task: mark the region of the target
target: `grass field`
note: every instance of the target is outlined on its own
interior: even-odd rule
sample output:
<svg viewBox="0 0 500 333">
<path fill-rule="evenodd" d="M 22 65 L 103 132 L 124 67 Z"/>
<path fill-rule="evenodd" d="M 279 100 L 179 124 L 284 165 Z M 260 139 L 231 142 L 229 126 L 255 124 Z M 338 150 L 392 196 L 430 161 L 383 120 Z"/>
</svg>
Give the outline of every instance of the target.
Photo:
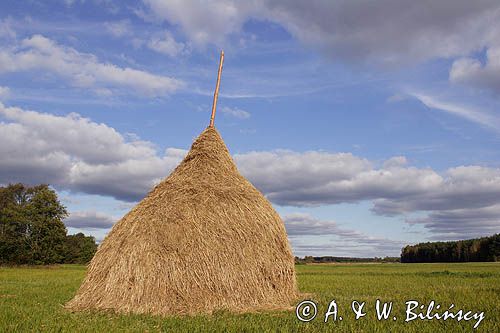
<svg viewBox="0 0 500 333">
<path fill-rule="evenodd" d="M 233 314 L 221 311 L 212 316 L 180 317 L 164 318 L 141 315 L 117 315 L 109 313 L 69 313 L 61 306 L 73 296 L 85 274 L 85 267 L 69 265 L 45 268 L 0 268 L 0 332 L 22 332 L 29 331 L 40 332 L 149 332 L 160 331 L 183 332 L 321 332 L 325 331 L 338 332 L 472 332 L 475 320 L 458 322 L 453 320 L 414 320 L 405 324 L 405 300 L 415 300 L 425 304 L 434 299 L 445 311 L 452 302 L 456 308 L 477 312 L 484 311 L 486 317 L 475 331 L 482 332 L 500 332 L 500 265 L 496 263 L 467 263 L 463 264 L 354 264 L 332 265 L 297 265 L 298 279 L 301 292 L 311 294 L 301 297 L 314 300 L 318 305 L 318 316 L 312 322 L 304 323 L 297 320 L 294 311 L 244 314 Z M 376 298 L 386 302 L 394 301 L 393 311 L 389 320 L 377 321 L 374 307 Z M 339 314 L 344 320 L 323 322 L 325 310 L 332 299 L 337 301 Z M 365 310 L 366 316 L 355 321 L 350 305 L 353 300 L 366 301 Z"/>
</svg>

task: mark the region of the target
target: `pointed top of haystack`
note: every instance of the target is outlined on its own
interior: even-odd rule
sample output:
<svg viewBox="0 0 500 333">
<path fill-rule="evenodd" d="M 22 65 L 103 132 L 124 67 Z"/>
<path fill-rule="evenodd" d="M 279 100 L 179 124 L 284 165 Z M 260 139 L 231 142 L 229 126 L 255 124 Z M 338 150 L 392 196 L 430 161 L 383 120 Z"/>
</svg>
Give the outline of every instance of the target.
<svg viewBox="0 0 500 333">
<path fill-rule="evenodd" d="M 193 143 L 189 152 L 183 161 L 174 172 L 183 173 L 188 172 L 190 177 L 203 176 L 199 171 L 204 170 L 206 177 L 212 177 L 215 175 L 223 176 L 229 174 L 238 173 L 237 169 L 233 160 L 222 138 L 216 128 L 208 126 Z"/>
<path fill-rule="evenodd" d="M 135 207 L 116 224 L 100 246 L 89 266 L 87 275 L 76 296 L 66 306 L 71 310 L 108 309 L 120 312 L 149 313 L 164 315 L 195 313 L 209 313 L 220 308 L 236 311 L 288 307 L 296 296 L 294 261 L 282 220 L 262 194 L 239 173 L 222 138 L 214 127 L 207 127 L 194 142 L 188 154 L 171 175 L 161 182 Z"/>
</svg>

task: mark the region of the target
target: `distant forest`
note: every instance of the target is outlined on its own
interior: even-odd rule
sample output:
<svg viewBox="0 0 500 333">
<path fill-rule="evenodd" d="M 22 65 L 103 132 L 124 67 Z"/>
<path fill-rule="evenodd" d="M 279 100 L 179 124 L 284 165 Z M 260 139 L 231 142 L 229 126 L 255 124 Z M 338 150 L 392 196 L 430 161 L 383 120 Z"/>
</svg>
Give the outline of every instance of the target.
<svg viewBox="0 0 500 333">
<path fill-rule="evenodd" d="M 433 242 L 421 243 L 414 245 L 408 245 L 402 249 L 401 258 L 401 263 L 419 263 L 442 262 L 479 262 L 496 261 L 500 260 L 500 234 L 496 234 L 492 236 L 474 239 L 456 241 L 442 242 Z"/>
<path fill-rule="evenodd" d="M 9 265 L 16 265 L 25 264 L 29 265 L 69 263 L 85 264 L 89 262 L 98 248 L 94 238 L 80 233 L 73 235 L 68 235 L 63 220 L 68 215 L 65 207 L 59 202 L 56 192 L 47 185 L 40 185 L 31 187 L 20 184 L 15 184 L 0 188 L 0 264 Z"/>
<path fill-rule="evenodd" d="M 303 257 L 305 258 L 295 257 L 295 264 L 322 263 L 360 263 L 375 262 L 379 263 L 384 262 L 399 262 L 400 258 L 398 257 L 386 257 L 382 258 L 382 257 L 367 258 L 345 257 L 323 256 L 320 257 L 308 256 Z"/>
</svg>

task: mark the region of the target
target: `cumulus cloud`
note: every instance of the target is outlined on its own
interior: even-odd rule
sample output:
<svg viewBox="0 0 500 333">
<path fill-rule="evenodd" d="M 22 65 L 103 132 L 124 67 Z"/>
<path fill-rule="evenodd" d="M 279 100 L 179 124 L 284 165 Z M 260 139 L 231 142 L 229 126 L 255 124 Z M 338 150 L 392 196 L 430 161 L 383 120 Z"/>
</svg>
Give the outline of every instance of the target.
<svg viewBox="0 0 500 333">
<path fill-rule="evenodd" d="M 88 163 L 107 163 L 120 162 L 131 156 L 138 158 L 146 158 L 156 155 L 151 143 L 131 137 L 135 140 L 127 143 L 124 137 L 112 128 L 102 123 L 98 124 L 75 113 L 71 113 L 64 117 L 13 107 L 6 107 L 0 104 L 0 114 L 7 119 L 32 131 L 32 140 L 26 141 L 37 144 L 37 150 L 44 152 L 51 150 L 79 156 Z"/>
<path fill-rule="evenodd" d="M 434 211 L 427 216 L 422 218 L 415 218 L 406 220 L 410 224 L 422 224 L 434 234 L 430 239 L 447 240 L 467 239 L 489 235 L 500 232 L 500 204 L 492 204 L 494 205 L 477 208 L 459 208 L 452 210 L 440 210 Z"/>
<path fill-rule="evenodd" d="M 166 31 L 158 35 L 151 38 L 147 45 L 151 49 L 157 52 L 173 57 L 180 54 L 189 52 L 187 46 L 183 43 L 177 42 L 170 32 Z"/>
<path fill-rule="evenodd" d="M 382 197 L 388 198 L 407 197 L 431 187 L 439 186 L 442 181 L 442 177 L 430 169 L 420 169 L 413 167 L 398 167 L 399 164 L 394 164 L 394 159 L 388 160 L 389 167 L 377 169 L 370 161 L 355 156 L 349 153 L 333 153 L 312 151 L 301 153 L 283 150 L 269 152 L 253 152 L 235 156 L 243 174 L 249 177 L 256 186 L 268 195 L 269 199 L 276 203 L 283 205 L 302 206 L 310 206 L 369 200 Z"/>
<path fill-rule="evenodd" d="M 226 36 L 232 32 L 238 31 L 246 20 L 248 11 L 255 5 L 251 2 L 237 2 L 229 0 L 215 1 L 194 1 L 176 0 L 172 1 L 154 0 L 144 0 L 144 2 L 150 10 L 150 14 L 154 16 L 158 19 L 166 20 L 172 24 L 179 25 L 190 39 L 197 45 L 202 45 L 210 42 L 217 43 L 221 42 Z"/>
<path fill-rule="evenodd" d="M 405 166 L 408 162 L 405 156 L 396 156 L 384 161 L 383 166 L 383 167 L 387 169 L 401 167 Z"/>
<path fill-rule="evenodd" d="M 500 204 L 500 169 L 475 166 L 463 166 L 449 169 L 441 175 L 429 168 L 419 168 L 408 166 L 405 158 L 401 157 L 392 158 L 382 163 L 381 168 L 366 160 L 346 153 L 311 152 L 299 153 L 288 151 L 277 151 L 273 152 L 253 152 L 234 156 L 243 174 L 273 202 L 280 205 L 295 206 L 317 206 L 350 202 L 371 201 L 373 205 L 372 211 L 378 215 L 393 216 L 404 216 L 418 211 L 428 215 L 420 222 L 438 238 L 447 239 L 462 235 L 489 235 L 493 229 L 500 230 L 500 220 L 485 216 L 490 206 Z M 469 226 L 463 229 L 464 220 L 468 220 Z M 331 225 L 327 228 L 337 228 Z"/>
<path fill-rule="evenodd" d="M 460 166 L 462 167 L 451 168 L 446 171 L 443 178 L 433 186 L 424 187 L 421 191 L 414 193 L 410 196 L 406 196 L 387 198 L 379 198 L 374 201 L 374 211 L 379 214 L 386 215 L 396 215 L 416 211 L 426 211 L 459 210 L 463 208 L 476 208 L 487 207 L 500 202 L 500 169 L 489 168 L 477 166 Z"/>
<path fill-rule="evenodd" d="M 2 157 L 0 164 L 0 184 L 17 181 L 29 183 L 50 183 L 62 189 L 66 189 L 94 194 L 110 195 L 123 200 L 133 201 L 141 198 L 155 182 L 166 175 L 183 157 L 186 152 L 178 149 L 167 149 L 162 156 L 152 144 L 130 136 L 129 140 L 108 125 L 96 123 L 75 113 L 64 116 L 59 116 L 0 105 L 0 116 L 8 121 L 0 123 L 0 153 Z"/>
<path fill-rule="evenodd" d="M 484 66 L 478 59 L 469 57 L 461 58 L 455 61 L 452 66 L 449 74 L 450 80 L 455 83 L 464 83 L 476 87 L 490 90 L 495 94 L 500 95 L 500 46 L 489 48 L 486 53 L 486 58 Z"/>
<path fill-rule="evenodd" d="M 19 47 L 0 50 L 0 73 L 41 70 L 56 74 L 69 80 L 72 85 L 76 87 L 96 89 L 128 89 L 145 96 L 162 96 L 172 93 L 183 85 L 182 81 L 176 79 L 126 67 L 122 68 L 112 64 L 99 62 L 97 58 L 93 55 L 79 52 L 72 48 L 62 46 L 50 39 L 40 35 L 35 35 L 30 38 L 24 39 Z"/>
<path fill-rule="evenodd" d="M 401 157 L 391 158 L 383 163 L 381 168 L 366 160 L 347 153 L 310 152 L 300 153 L 282 150 L 271 152 L 253 152 L 234 156 L 241 171 L 246 176 L 276 204 L 294 206 L 315 206 L 369 200 L 374 202 L 373 212 L 383 215 L 397 215 L 417 211 L 447 210 L 463 208 L 486 207 L 500 202 L 500 169 L 477 166 L 463 166 L 449 169 L 441 175 L 429 168 L 418 168 L 406 165 L 407 161 Z"/>
<path fill-rule="evenodd" d="M 242 119 L 246 119 L 250 117 L 251 116 L 250 113 L 244 110 L 237 108 L 233 108 L 225 106 L 221 109 L 221 111 L 222 113 L 235 118 Z"/>
<path fill-rule="evenodd" d="M 348 153 L 335 153 L 312 151 L 300 153 L 286 150 L 241 153 L 234 156 L 241 172 L 275 204 L 290 206 L 317 206 L 351 202 L 372 201 L 375 214 L 393 216 L 408 216 L 416 212 L 425 213 L 424 217 L 417 221 L 435 234 L 448 238 L 466 232 L 476 235 L 487 234 L 500 226 L 498 219 L 493 218 L 500 204 L 500 169 L 477 166 L 459 166 L 439 173 L 429 168 L 419 168 L 408 165 L 407 159 L 400 155 L 378 163 Z M 132 135 L 123 135 L 105 124 L 99 124 L 73 113 L 66 116 L 59 116 L 0 105 L 0 143 L 0 183 L 19 182 L 32 183 L 49 183 L 60 189 L 115 197 L 120 200 L 133 201 L 141 199 L 153 185 L 168 174 L 185 156 L 186 150 L 169 148 L 161 152 L 152 144 Z M 341 228 L 332 222 L 312 221 L 309 227 L 304 227 L 305 216 L 288 216 L 288 225 L 291 234 L 305 233 L 309 235 L 317 235 L 322 229 L 339 236 L 355 238 L 359 236 L 355 232 Z"/>
<path fill-rule="evenodd" d="M 316 46 L 335 58 L 358 62 L 372 61 L 384 64 L 412 63 L 438 57 L 449 57 L 465 55 L 472 51 L 479 50 L 495 41 L 500 20 L 500 4 L 493 0 L 477 1 L 473 2 L 465 0 L 433 1 L 400 1 L 396 0 L 372 1 L 295 1 L 273 0 L 247 1 L 242 2 L 230 0 L 212 2 L 192 0 L 177 1 L 163 0 L 143 0 L 151 15 L 179 26 L 191 40 L 198 44 L 221 43 L 224 38 L 241 30 L 244 23 L 251 18 L 270 21 L 280 24 L 303 43 Z"/>
<path fill-rule="evenodd" d="M 82 229 L 107 229 L 111 228 L 116 221 L 116 218 L 100 212 L 90 211 L 78 211 L 76 212 L 71 212 L 68 218 L 65 219 L 64 222 L 67 227 Z"/>
<path fill-rule="evenodd" d="M 119 163 L 107 164 L 90 164 L 83 162 L 77 163 L 73 165 L 68 175 L 70 180 L 66 186 L 72 189 L 92 194 L 100 194 L 112 196 L 118 199 L 129 201 L 136 201 L 142 199 L 149 190 L 164 177 L 170 173 L 173 169 L 184 157 L 185 151 L 174 149 L 167 149 L 163 157 L 153 156 L 146 158 L 136 158 L 130 155 L 130 158 Z"/>
</svg>

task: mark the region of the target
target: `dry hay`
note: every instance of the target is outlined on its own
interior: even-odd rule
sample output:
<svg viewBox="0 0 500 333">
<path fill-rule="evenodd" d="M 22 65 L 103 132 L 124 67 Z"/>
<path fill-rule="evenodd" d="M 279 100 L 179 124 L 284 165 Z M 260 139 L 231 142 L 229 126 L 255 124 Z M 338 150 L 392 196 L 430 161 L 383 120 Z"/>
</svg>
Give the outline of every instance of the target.
<svg viewBox="0 0 500 333">
<path fill-rule="evenodd" d="M 265 197 L 239 173 L 220 135 L 213 127 L 208 127 L 194 142 L 189 153 L 177 168 L 116 224 L 100 246 L 89 266 L 86 278 L 74 298 L 65 305 L 69 310 L 107 309 L 119 312 L 147 313 L 162 315 L 210 313 L 217 310 L 246 311 L 274 308 L 287 308 L 297 295 L 294 262 L 283 222 Z"/>
</svg>

